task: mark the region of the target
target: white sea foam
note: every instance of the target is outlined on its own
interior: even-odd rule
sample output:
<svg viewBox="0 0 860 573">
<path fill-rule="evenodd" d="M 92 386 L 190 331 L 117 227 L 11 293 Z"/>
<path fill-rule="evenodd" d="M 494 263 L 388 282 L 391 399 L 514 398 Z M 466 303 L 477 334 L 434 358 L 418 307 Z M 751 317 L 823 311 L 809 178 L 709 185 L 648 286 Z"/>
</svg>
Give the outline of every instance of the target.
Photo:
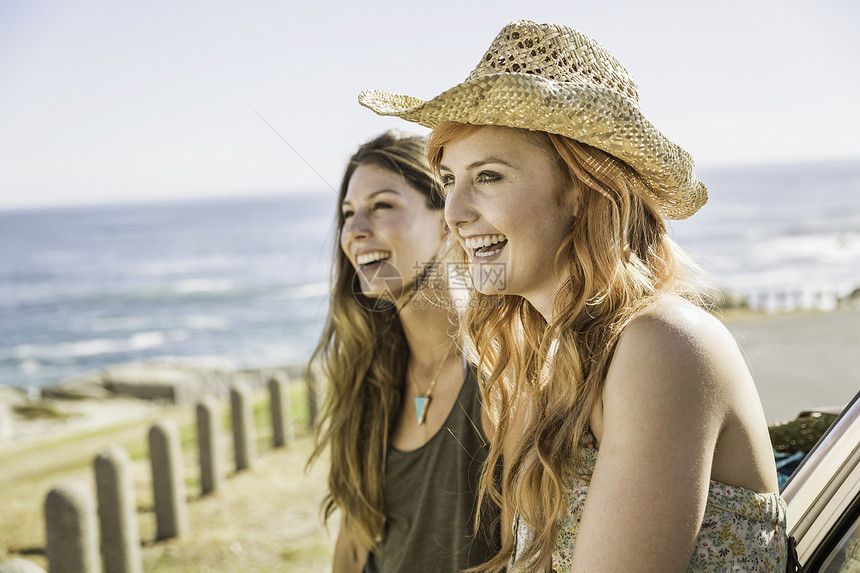
<svg viewBox="0 0 860 573">
<path fill-rule="evenodd" d="M 177 258 L 165 260 L 147 261 L 134 266 L 134 270 L 137 275 L 143 277 L 161 277 L 182 274 L 206 272 L 210 273 L 214 271 L 222 272 L 243 266 L 244 262 L 240 259 L 234 257 L 218 255 L 201 256 Z"/>
<path fill-rule="evenodd" d="M 74 358 L 97 355 L 113 351 L 117 347 L 118 341 L 113 341 L 109 339 L 93 339 L 84 341 L 49 345 L 43 345 L 27 344 L 16 346 L 12 351 L 13 356 L 22 361 L 70 358 Z"/>
<path fill-rule="evenodd" d="M 144 350 L 163 346 L 169 343 L 183 340 L 188 337 L 188 331 L 181 329 L 177 329 L 168 332 L 156 331 L 134 333 L 130 336 L 116 339 L 101 338 L 55 344 L 25 344 L 14 347 L 11 352 L 12 357 L 19 361 L 19 367 L 27 361 L 40 362 L 64 360 L 110 354 Z"/>
<path fill-rule="evenodd" d="M 284 300 L 290 300 L 311 298 L 328 295 L 331 287 L 329 281 L 321 281 L 288 287 L 281 290 L 277 298 Z"/>
<path fill-rule="evenodd" d="M 837 263 L 841 264 L 855 260 L 860 260 L 860 232 L 840 232 L 838 233 L 822 233 L 777 237 L 751 245 L 749 255 L 753 260 L 768 261 L 782 261 L 791 262 L 800 259 L 808 259 L 818 264 Z M 849 267 L 856 275 L 860 270 L 860 266 Z"/>
<path fill-rule="evenodd" d="M 32 375 L 37 373 L 42 369 L 41 365 L 38 361 L 34 360 L 24 360 L 19 363 L 19 368 L 21 372 L 27 375 Z"/>
<path fill-rule="evenodd" d="M 163 345 L 167 340 L 167 338 L 163 332 L 159 332 L 147 332 L 135 334 L 128 339 L 128 348 L 134 350 L 142 350 L 157 347 Z"/>
<path fill-rule="evenodd" d="M 179 294 L 212 293 L 226 292 L 232 290 L 234 285 L 233 279 L 225 278 L 218 278 L 214 279 L 202 278 L 196 279 L 188 279 L 179 281 L 174 283 L 171 288 L 172 292 Z"/>
<path fill-rule="evenodd" d="M 212 330 L 225 331 L 229 329 L 231 324 L 230 321 L 218 316 L 212 315 L 192 315 L 184 318 L 183 323 L 187 328 L 195 330 Z"/>
</svg>

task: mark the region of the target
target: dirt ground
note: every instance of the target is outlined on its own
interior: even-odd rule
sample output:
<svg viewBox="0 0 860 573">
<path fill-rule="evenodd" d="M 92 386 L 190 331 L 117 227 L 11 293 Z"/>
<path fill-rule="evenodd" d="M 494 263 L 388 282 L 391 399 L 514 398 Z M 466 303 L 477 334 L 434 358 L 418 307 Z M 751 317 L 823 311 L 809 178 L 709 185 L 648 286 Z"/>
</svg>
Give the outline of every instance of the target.
<svg viewBox="0 0 860 573">
<path fill-rule="evenodd" d="M 312 446 L 307 427 L 307 409 L 302 385 L 292 384 L 290 392 L 297 439 L 289 448 L 274 450 L 269 445 L 271 432 L 265 396 L 258 394 L 255 408 L 259 455 L 251 470 L 235 474 L 226 403 L 221 405 L 225 419 L 221 437 L 222 457 L 227 475 L 222 491 L 206 498 L 200 497 L 193 407 L 170 408 L 145 401 L 91 400 L 53 404 L 70 416 L 19 422 L 13 441 L 0 444 L 0 562 L 12 557 L 24 558 L 46 567 L 44 552 L 45 528 L 42 505 L 48 492 L 59 480 L 74 479 L 94 488 L 92 459 L 109 444 L 119 444 L 128 450 L 132 458 L 145 571 L 166 572 L 246 571 L 250 572 L 327 571 L 330 567 L 333 539 L 339 525 L 335 517 L 326 531 L 319 520 L 319 505 L 325 490 L 326 459 L 321 460 L 305 473 L 305 465 Z M 738 341 L 752 370 L 769 423 L 792 417 L 800 410 L 820 406 L 843 406 L 860 388 L 860 310 L 819 314 L 811 313 L 786 316 L 725 316 L 726 325 Z M 176 420 L 181 429 L 191 532 L 179 539 L 156 542 L 150 472 L 145 438 L 150 425 L 163 416 Z"/>
<path fill-rule="evenodd" d="M 273 449 L 265 399 L 261 397 L 256 409 L 258 455 L 251 469 L 236 474 L 229 430 L 223 429 L 220 444 L 226 478 L 219 493 L 202 498 L 199 492 L 199 475 L 192 408 L 163 408 L 141 413 L 132 421 L 97 428 L 91 421 L 82 429 L 56 434 L 49 440 L 30 439 L 0 448 L 0 562 L 13 557 L 25 558 L 47 569 L 44 553 L 45 526 L 42 506 L 47 493 L 59 480 L 77 480 L 95 490 L 92 461 L 109 444 L 119 444 L 131 454 L 145 571 L 167 572 L 248 571 L 258 572 L 325 571 L 330 567 L 333 539 L 319 521 L 319 503 L 324 493 L 327 460 L 321 460 L 305 473 L 305 465 L 312 446 L 303 407 L 293 407 L 293 418 L 298 439 L 287 448 Z M 190 531 L 180 539 L 156 542 L 150 470 L 145 435 L 153 422 L 164 417 L 175 419 L 181 428 Z M 111 406 L 109 402 L 88 406 L 91 418 L 98 418 L 97 410 Z M 330 523 L 331 531 L 337 533 L 337 519 Z"/>
</svg>

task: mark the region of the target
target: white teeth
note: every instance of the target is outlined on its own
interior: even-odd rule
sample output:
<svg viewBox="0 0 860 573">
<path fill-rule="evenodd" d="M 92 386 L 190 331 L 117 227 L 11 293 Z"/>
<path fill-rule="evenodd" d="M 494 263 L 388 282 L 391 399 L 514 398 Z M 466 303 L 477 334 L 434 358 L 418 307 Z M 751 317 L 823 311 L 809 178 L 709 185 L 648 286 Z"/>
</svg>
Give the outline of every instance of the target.
<svg viewBox="0 0 860 573">
<path fill-rule="evenodd" d="M 471 249 L 475 249 L 488 246 L 507 240 L 506 236 L 502 234 L 490 234 L 492 235 L 487 235 L 472 237 L 465 239 L 466 246 Z M 483 256 L 489 256 L 488 254 Z"/>
<path fill-rule="evenodd" d="M 500 248 L 487 252 L 479 252 L 477 251 L 473 254 L 477 257 L 489 257 L 501 252 L 502 248 Z"/>
<path fill-rule="evenodd" d="M 357 264 L 363 265 L 389 258 L 391 253 L 387 251 L 372 251 L 374 252 L 365 253 L 357 256 L 356 259 Z"/>
</svg>

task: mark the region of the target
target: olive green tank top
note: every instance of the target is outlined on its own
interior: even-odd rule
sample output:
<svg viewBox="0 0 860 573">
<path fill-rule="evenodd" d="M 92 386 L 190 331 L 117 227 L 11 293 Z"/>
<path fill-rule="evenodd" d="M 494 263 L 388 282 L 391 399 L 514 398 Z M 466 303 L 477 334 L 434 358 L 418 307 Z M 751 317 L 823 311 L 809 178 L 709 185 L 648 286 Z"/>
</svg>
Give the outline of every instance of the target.
<svg viewBox="0 0 860 573">
<path fill-rule="evenodd" d="M 466 368 L 463 385 L 456 401 L 441 429 L 425 444 L 416 450 L 407 452 L 389 449 L 387 459 L 384 509 L 386 517 L 385 533 L 376 553 L 370 553 L 363 571 L 367 573 L 387 573 L 392 572 L 431 573 L 460 571 L 484 562 L 499 549 L 499 508 L 487 501 L 482 509 L 481 529 L 476 535 L 474 528 L 480 474 L 488 453 L 488 443 L 481 426 L 481 403 L 475 373 L 472 368 Z"/>
</svg>

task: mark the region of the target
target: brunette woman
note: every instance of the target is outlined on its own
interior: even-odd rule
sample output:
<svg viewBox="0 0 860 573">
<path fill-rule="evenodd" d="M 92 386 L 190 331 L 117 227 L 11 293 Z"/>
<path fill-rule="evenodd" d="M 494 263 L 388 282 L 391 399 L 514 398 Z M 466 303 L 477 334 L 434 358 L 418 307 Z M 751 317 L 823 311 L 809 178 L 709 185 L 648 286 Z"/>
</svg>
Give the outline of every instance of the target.
<svg viewBox="0 0 860 573">
<path fill-rule="evenodd" d="M 475 529 L 480 475 L 488 452 L 486 425 L 474 369 L 467 367 L 456 341 L 457 319 L 448 294 L 445 267 L 435 259 L 446 232 L 441 188 L 425 157 L 425 138 L 406 136 L 390 131 L 362 145 L 349 161 L 340 189 L 337 218 L 339 244 L 335 251 L 332 295 L 327 323 L 312 363 L 320 366 L 322 379 L 329 385 L 314 457 L 327 449 L 331 460 L 324 514 L 327 519 L 338 509 L 342 519 L 333 564 L 334 572 L 459 571 L 484 562 L 498 550 L 499 526 L 496 510 L 488 503 L 481 515 L 481 529 Z"/>
</svg>

